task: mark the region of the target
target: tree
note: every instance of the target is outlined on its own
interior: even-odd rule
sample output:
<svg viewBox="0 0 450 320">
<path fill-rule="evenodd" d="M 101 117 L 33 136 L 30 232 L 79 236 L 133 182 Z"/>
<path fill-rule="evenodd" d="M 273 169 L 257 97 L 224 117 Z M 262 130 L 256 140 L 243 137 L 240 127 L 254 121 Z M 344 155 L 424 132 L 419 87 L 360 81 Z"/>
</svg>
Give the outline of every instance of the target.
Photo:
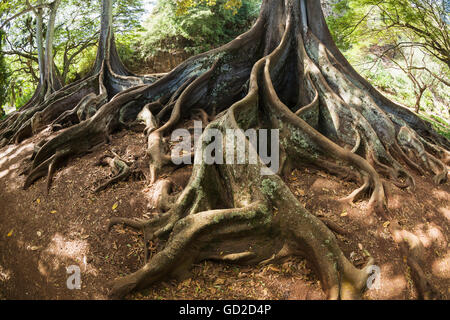
<svg viewBox="0 0 450 320">
<path fill-rule="evenodd" d="M 83 106 L 79 106 L 70 112 L 68 112 L 60 119 L 54 119 L 61 115 L 59 113 L 62 104 L 66 104 L 65 107 L 75 106 L 87 92 L 85 90 L 75 94 L 76 89 L 83 88 L 83 83 L 79 88 L 75 82 L 74 86 L 67 86 L 53 96 L 50 96 L 50 92 L 54 92 L 55 88 L 49 91 L 44 89 L 48 87 L 45 83 L 50 83 L 52 86 L 60 83 L 54 62 L 52 62 L 53 67 L 51 68 L 44 63 L 44 69 L 41 68 L 41 79 L 45 79 L 45 74 L 49 80 L 49 75 L 53 73 L 53 80 L 44 81 L 44 84 L 39 83 L 32 98 L 21 108 L 21 112 L 13 114 L 10 120 L 14 124 L 4 131 L 0 140 L 0 146 L 8 141 L 20 141 L 42 128 L 41 123 L 41 116 L 43 121 L 57 120 L 63 122 L 72 117 L 79 111 L 78 117 L 83 120 L 86 116 L 86 111 Z M 136 15 L 140 10 L 141 5 L 140 0 L 122 0 L 117 2 L 115 7 L 111 6 L 110 14 L 120 20 L 127 16 L 126 21 L 122 21 L 120 25 L 124 29 L 120 31 L 125 32 L 136 24 Z M 48 13 L 54 12 L 56 16 L 55 2 L 48 4 L 44 4 L 40 1 L 38 5 L 32 6 L 27 0 L 24 10 L 19 5 L 13 6 L 17 13 L 13 15 L 2 23 L 2 27 L 6 25 L 11 21 L 24 14 L 42 7 L 48 7 L 55 8 Z M 72 48 L 65 48 L 64 52 L 66 56 L 65 63 L 62 74 L 63 76 L 68 65 L 76 56 L 70 55 Z M 47 27 L 46 38 L 46 43 L 53 48 L 54 38 L 54 32 L 49 32 L 49 27 Z M 115 67 L 119 65 L 117 75 L 130 74 L 120 61 Z M 100 66 L 103 63 L 96 60 L 93 72 L 98 75 Z M 53 55 L 53 50 L 45 50 L 47 56 L 44 62 L 53 60 L 49 57 Z M 28 55 L 33 59 L 32 52 L 26 52 L 14 51 L 13 54 L 24 55 Z M 89 38 L 85 43 L 80 46 L 85 48 L 91 45 Z M 55 20 L 54 20 L 50 14 L 48 22 L 54 26 Z M 125 13 L 124 6 L 126 2 L 130 7 L 129 11 Z M 116 60 L 119 61 L 114 42 L 114 55 Z M 72 40 L 68 38 L 66 44 L 70 45 L 71 41 L 77 37 L 72 37 Z M 108 38 L 104 36 L 100 38 L 106 42 Z M 103 52 L 102 57 L 97 59 L 106 59 Z M 64 95 L 67 99 L 60 99 Z M 81 53 L 78 49 L 76 54 Z M 53 107 L 47 108 L 49 104 Z M 92 105 L 89 112 L 92 112 Z M 36 31 L 34 35 L 40 33 Z M 51 40 L 47 39 L 50 35 Z M 87 14 L 87 11 L 81 11 Z M 41 28 L 36 27 L 36 30 Z"/>
<path fill-rule="evenodd" d="M 430 89 L 435 86 L 437 81 L 441 78 L 427 68 L 426 59 L 427 58 L 424 54 L 421 59 L 417 57 L 413 47 L 406 48 L 394 45 L 394 50 L 389 49 L 389 51 L 393 51 L 393 54 L 387 55 L 383 53 L 378 56 L 379 60 L 384 58 L 390 61 L 394 66 L 396 68 L 402 71 L 410 80 L 413 85 L 414 93 L 416 97 L 416 101 L 414 107 L 415 112 L 419 114 L 422 97 L 427 89 Z M 400 57 L 399 61 L 395 58 L 398 56 Z M 420 59 L 420 63 L 416 61 Z M 419 65 L 422 67 L 417 67 Z"/>
<path fill-rule="evenodd" d="M 385 1 L 371 0 L 340 0 L 335 7 L 336 16 L 329 18 L 335 36 L 341 44 L 347 43 L 349 37 L 367 38 L 375 37 L 379 38 L 384 36 L 389 37 L 394 33 L 408 40 L 398 44 L 402 46 L 413 46 L 421 48 L 450 67 L 449 15 L 449 9 L 446 5 L 447 1 L 435 0 L 389 0 Z"/>
<path fill-rule="evenodd" d="M 234 11 L 225 8 L 226 0 L 220 0 L 211 5 L 201 2 L 197 6 L 190 8 L 186 8 L 180 12 L 180 4 L 176 2 L 168 0 L 159 0 L 154 8 L 152 13 L 144 24 L 146 30 L 139 46 L 139 51 L 144 55 L 152 54 L 163 51 L 169 51 L 175 49 L 180 49 L 190 54 L 195 54 L 215 48 L 230 41 L 240 34 L 248 29 L 257 17 L 259 2 L 254 0 L 248 0 L 242 1 L 241 6 Z"/>
<path fill-rule="evenodd" d="M 41 0 L 37 0 L 36 4 L 32 4 L 28 1 L 15 1 L 15 2 L 12 8 L 14 14 L 5 20 L 1 25 L 2 29 L 13 20 L 32 11 L 36 19 L 36 26 L 32 37 L 30 37 L 30 42 L 33 43 L 33 38 L 35 38 L 37 46 L 37 59 L 39 67 L 39 83 L 30 103 L 38 103 L 49 97 L 50 94 L 61 88 L 61 85 L 55 73 L 53 59 L 53 45 L 56 14 L 62 0 L 56 0 L 50 3 L 45 3 Z M 48 8 L 48 22 L 46 26 L 45 41 L 44 40 L 43 8 Z M 29 59 L 33 59 L 32 54 L 26 52 L 25 56 Z M 23 53 L 17 52 L 16 53 L 24 55 Z"/>
<path fill-rule="evenodd" d="M 86 58 L 87 51 L 96 46 L 98 38 L 100 5 L 98 0 L 61 0 L 57 8 L 52 9 L 57 2 L 34 1 L 34 3 L 19 0 L 6 3 L 7 4 L 12 2 L 12 6 L 5 8 L 1 25 L 7 32 L 7 45 L 2 52 L 8 56 L 8 62 L 21 65 L 15 68 L 11 78 L 15 80 L 19 78 L 32 78 L 38 83 L 42 82 L 45 76 L 44 53 L 51 53 L 52 67 L 54 75 L 52 81 L 64 85 L 74 80 L 83 70 L 75 70 L 81 60 Z M 139 20 L 139 16 L 142 12 L 142 0 L 117 0 L 113 7 L 113 16 L 116 22 L 116 31 L 121 34 L 128 33 L 136 27 Z M 54 12 L 53 33 L 51 51 L 45 50 L 46 37 L 49 23 Z"/>
<path fill-rule="evenodd" d="M 2 45 L 3 45 L 4 34 L 0 29 L 0 119 L 1 119 L 5 116 L 5 112 L 2 107 L 4 104 L 6 99 L 6 95 L 8 84 L 8 73 L 4 58 L 4 56 L 1 52 Z"/>
<path fill-rule="evenodd" d="M 80 58 L 88 49 L 96 46 L 98 41 L 98 34 L 99 26 L 98 19 L 92 19 L 93 16 L 98 16 L 99 8 L 98 1 L 85 1 L 73 0 L 62 3 L 62 7 L 57 17 L 57 24 L 55 30 L 54 49 L 55 53 L 54 57 L 55 71 L 63 86 L 72 81 L 70 73 L 73 72 L 73 67 Z"/>
<path fill-rule="evenodd" d="M 395 238 L 403 249 L 420 294 L 427 299 L 435 294 L 421 267 L 420 259 L 408 244 L 418 240 L 401 228 L 392 213 L 387 212 L 382 176 L 402 188 L 414 188 L 415 182 L 408 170 L 415 170 L 423 174 L 434 174 L 434 180 L 438 185 L 447 179 L 447 169 L 441 159 L 448 162 L 450 142 L 439 135 L 415 114 L 385 98 L 354 70 L 337 48 L 327 27 L 319 0 L 263 0 L 259 19 L 250 30 L 224 46 L 190 58 L 160 79 L 131 76 L 121 63 L 116 51 L 112 29 L 111 0 L 103 0 L 101 29 L 97 58 L 90 76 L 57 92 L 37 108 L 28 135 L 13 127 L 19 117 L 11 117 L 2 123 L 3 132 L 14 131 L 17 139 L 9 140 L 2 135 L 7 142 L 19 141 L 51 123 L 59 126 L 72 122 L 76 123 L 49 140 L 37 143 L 24 187 L 29 187 L 37 178 L 47 175 L 49 191 L 54 172 L 63 159 L 83 154 L 108 141 L 113 131 L 144 125 L 148 140 L 149 182 L 158 186 L 161 191 L 154 205 L 162 211 L 158 216 L 147 221 L 113 218 L 109 225 L 125 224 L 143 231 L 146 240 L 168 238 L 164 248 L 136 272 L 115 281 L 111 293 L 112 297 L 122 297 L 131 291 L 141 289 L 165 277 L 183 275 L 197 260 L 212 259 L 240 263 L 269 263 L 290 255 L 304 254 L 315 266 L 324 290 L 331 299 L 358 298 L 366 285 L 372 260 L 361 270 L 353 266 L 340 250 L 336 237 L 326 224 L 303 207 L 280 177 L 298 166 L 311 165 L 360 182 L 362 186 L 351 194 L 345 201 L 354 201 L 365 194 L 369 195 L 369 214 L 390 221 Z M 262 161 L 241 165 L 205 163 L 204 156 L 212 139 L 208 130 L 221 132 L 226 142 L 230 136 L 228 129 L 246 130 L 252 128 L 279 129 L 281 166 L 277 174 L 264 176 L 260 173 L 269 169 Z M 171 194 L 171 180 L 166 176 L 181 174 L 169 154 L 168 138 L 176 127 L 198 115 L 205 121 L 212 119 L 194 152 L 183 157 L 194 157 L 195 161 L 189 181 L 181 194 Z M 136 165 L 121 160 L 119 154 L 101 159 L 114 167 L 118 174 L 98 190 L 130 175 Z M 216 150 L 226 156 L 235 152 L 223 147 Z M 77 118 L 82 109 L 89 116 Z M 244 144 L 249 148 L 253 148 L 247 138 Z"/>
<path fill-rule="evenodd" d="M 440 1 L 383 1 L 359 0 L 339 0 L 334 4 L 332 12 L 327 19 L 333 33 L 333 37 L 340 48 L 344 50 L 351 61 L 359 66 L 359 70 L 364 73 L 370 78 L 378 78 L 375 84 L 395 92 L 410 83 L 411 99 L 405 99 L 404 95 L 398 95 L 398 100 L 413 107 L 415 111 L 419 112 L 423 95 L 430 97 L 430 91 L 443 92 L 437 96 L 446 96 L 448 83 L 445 79 L 449 72 L 448 65 L 443 57 L 448 54 L 441 50 L 441 57 L 436 48 L 449 46 L 445 37 L 448 33 L 448 23 L 446 23 L 446 11 Z M 401 70 L 406 77 L 398 76 L 399 86 L 395 86 L 396 81 L 392 82 L 386 81 L 379 69 L 374 69 L 380 64 L 384 70 Z M 446 109 L 447 102 L 440 106 L 434 106 L 430 99 L 425 100 L 430 112 L 439 108 Z M 418 33 L 417 29 L 426 29 L 428 33 Z M 393 74 L 385 74 L 392 79 Z"/>
</svg>

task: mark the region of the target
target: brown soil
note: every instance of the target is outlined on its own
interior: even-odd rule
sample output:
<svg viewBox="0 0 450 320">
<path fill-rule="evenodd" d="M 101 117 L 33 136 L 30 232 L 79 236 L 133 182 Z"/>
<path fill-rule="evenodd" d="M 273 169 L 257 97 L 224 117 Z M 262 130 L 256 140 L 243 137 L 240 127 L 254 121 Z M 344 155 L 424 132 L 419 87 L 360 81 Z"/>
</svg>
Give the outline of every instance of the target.
<svg viewBox="0 0 450 320">
<path fill-rule="evenodd" d="M 16 146 L 8 146 L 0 150 L 0 299 L 105 299 L 109 282 L 116 277 L 136 271 L 143 263 L 143 239 L 139 232 L 118 227 L 107 233 L 108 219 L 114 216 L 144 218 L 147 211 L 147 200 L 151 192 L 144 181 L 122 182 L 98 194 L 91 191 L 110 175 L 109 168 L 93 166 L 106 151 L 113 150 L 126 160 L 144 157 L 145 137 L 141 134 L 119 133 L 114 135 L 111 145 L 103 146 L 95 152 L 69 161 L 56 175 L 49 196 L 45 193 L 46 183 L 42 178 L 25 191 L 21 189 L 25 179 L 20 173 L 22 161 L 32 154 L 34 143 L 50 132 L 46 131 Z M 334 222 L 351 233 L 347 236 L 338 235 L 341 248 L 356 266 L 363 265 L 370 253 L 381 270 L 381 288 L 366 291 L 364 299 L 415 299 L 417 294 L 407 266 L 385 223 L 366 214 L 367 199 L 350 206 L 337 200 L 358 187 L 322 172 L 307 168 L 294 172 L 285 180 L 307 209 Z M 263 267 L 244 267 L 208 262 L 193 266 L 191 277 L 183 281 L 168 280 L 141 292 L 130 295 L 130 299 L 322 299 L 324 295 L 317 279 L 304 259 L 294 258 L 281 265 L 271 265 Z M 430 178 L 416 176 L 417 191 L 413 193 L 390 186 L 388 192 L 390 209 L 405 229 L 412 232 L 420 238 L 426 248 L 427 260 L 424 269 L 433 284 L 445 299 L 450 299 L 450 253 L 449 249 L 450 187 L 448 183 L 438 187 L 434 186 Z M 82 273 L 82 290 L 68 290 L 66 284 L 68 276 L 66 268 L 71 265 L 80 266 Z M 163 244 L 153 243 L 151 255 Z"/>
</svg>

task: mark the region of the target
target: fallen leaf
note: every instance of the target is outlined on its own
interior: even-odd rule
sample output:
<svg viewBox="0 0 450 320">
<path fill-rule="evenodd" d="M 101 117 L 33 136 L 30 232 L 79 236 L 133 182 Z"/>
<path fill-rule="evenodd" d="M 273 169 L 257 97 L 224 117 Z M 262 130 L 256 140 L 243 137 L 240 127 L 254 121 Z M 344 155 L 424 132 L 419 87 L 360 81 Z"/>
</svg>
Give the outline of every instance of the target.
<svg viewBox="0 0 450 320">
<path fill-rule="evenodd" d="M 386 228 L 390 225 L 390 221 L 386 221 L 383 225 L 384 228 Z"/>
<path fill-rule="evenodd" d="M 11 230 L 7 235 L 7 237 L 11 237 L 13 233 L 13 230 Z"/>
<path fill-rule="evenodd" d="M 36 199 L 36 201 L 39 205 L 41 201 L 38 197 L 38 199 Z"/>
<path fill-rule="evenodd" d="M 32 246 L 30 249 L 33 251 L 39 250 L 41 248 L 37 246 Z"/>
<path fill-rule="evenodd" d="M 50 211 L 51 214 L 56 214 L 58 212 L 55 210 Z"/>
<path fill-rule="evenodd" d="M 213 285 L 221 285 L 225 284 L 225 279 L 221 278 L 220 278 L 216 279 L 216 280 Z"/>
<path fill-rule="evenodd" d="M 345 211 L 343 211 L 341 215 L 341 217 L 349 216 L 347 215 L 349 214 Z"/>
<path fill-rule="evenodd" d="M 116 210 L 119 204 L 117 201 L 116 203 L 114 203 L 113 207 L 112 205 L 112 210 Z"/>
<path fill-rule="evenodd" d="M 271 266 L 268 267 L 268 271 L 269 270 L 277 272 L 281 272 L 281 270 L 271 265 Z"/>
<path fill-rule="evenodd" d="M 180 284 L 184 287 L 189 287 L 191 283 L 191 279 L 190 278 L 185 280 Z"/>
</svg>

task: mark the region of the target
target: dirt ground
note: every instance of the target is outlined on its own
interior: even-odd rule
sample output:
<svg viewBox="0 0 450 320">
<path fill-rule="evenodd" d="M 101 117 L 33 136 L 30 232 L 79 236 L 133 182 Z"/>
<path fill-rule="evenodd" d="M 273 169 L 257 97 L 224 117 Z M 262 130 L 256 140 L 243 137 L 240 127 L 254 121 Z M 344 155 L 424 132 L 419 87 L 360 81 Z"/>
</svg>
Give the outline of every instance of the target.
<svg viewBox="0 0 450 320">
<path fill-rule="evenodd" d="M 106 151 L 113 150 L 126 159 L 144 156 L 145 137 L 141 134 L 119 133 L 114 135 L 111 145 L 105 145 L 95 152 L 69 161 L 56 175 L 49 196 L 45 193 L 46 179 L 40 179 L 26 191 L 21 189 L 25 178 L 21 173 L 21 162 L 32 154 L 34 143 L 44 136 L 51 135 L 46 131 L 20 144 L 0 149 L 0 299 L 106 299 L 108 283 L 116 277 L 136 271 L 143 263 L 143 238 L 139 232 L 119 227 L 107 232 L 108 219 L 114 216 L 136 218 L 146 217 L 147 199 L 152 193 L 143 181 L 122 182 L 96 195 L 91 191 L 111 174 L 109 168 L 93 166 Z M 387 223 L 365 214 L 367 199 L 352 205 L 342 203 L 337 200 L 352 192 L 357 186 L 316 170 L 306 169 L 293 171 L 286 181 L 299 199 L 312 213 L 327 218 L 350 232 L 347 236 L 337 236 L 344 254 L 357 266 L 363 265 L 371 254 L 381 270 L 380 287 L 369 290 L 364 294 L 364 299 L 416 299 L 417 293 L 405 261 L 387 229 Z M 240 267 L 207 261 L 193 267 L 191 277 L 183 281 L 167 280 L 141 292 L 130 295 L 130 299 L 325 299 L 317 278 L 304 259 L 294 258 L 281 265 L 271 265 L 263 267 Z M 450 252 L 449 247 L 450 183 L 435 187 L 430 178 L 416 176 L 417 190 L 414 194 L 391 185 L 388 190 L 389 207 L 405 229 L 418 236 L 426 247 L 427 259 L 424 269 L 433 284 L 440 292 L 443 299 L 450 299 Z M 69 275 L 66 268 L 72 265 L 81 267 L 82 290 L 68 290 L 66 283 Z M 150 255 L 154 254 L 163 243 L 154 242 L 151 247 Z"/>
</svg>

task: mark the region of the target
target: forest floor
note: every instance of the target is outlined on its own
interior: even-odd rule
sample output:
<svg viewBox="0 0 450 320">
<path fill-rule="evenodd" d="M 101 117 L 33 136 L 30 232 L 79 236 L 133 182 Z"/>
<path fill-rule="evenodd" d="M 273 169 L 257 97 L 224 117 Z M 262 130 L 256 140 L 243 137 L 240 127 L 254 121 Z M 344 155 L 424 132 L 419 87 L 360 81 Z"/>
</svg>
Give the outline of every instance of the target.
<svg viewBox="0 0 450 320">
<path fill-rule="evenodd" d="M 20 175 L 22 161 L 32 154 L 35 141 L 50 135 L 48 130 L 19 144 L 0 149 L 0 299 L 106 299 L 109 280 L 135 271 L 143 265 L 143 238 L 140 233 L 127 228 L 115 227 L 107 233 L 108 218 L 116 217 L 143 218 L 147 210 L 147 200 L 152 191 L 143 181 L 122 182 L 97 194 L 92 193 L 93 187 L 110 175 L 109 168 L 93 166 L 106 151 L 113 150 L 126 159 L 135 156 L 144 158 L 146 141 L 143 134 L 120 132 L 114 135 L 111 144 L 103 146 L 93 153 L 71 160 L 56 173 L 50 194 L 46 195 L 46 180 L 40 179 L 26 191 L 22 190 L 25 177 Z M 338 199 L 352 192 L 357 186 L 316 170 L 306 169 L 293 171 L 285 180 L 294 193 L 310 212 L 323 216 L 350 232 L 347 236 L 337 236 L 344 254 L 357 266 L 362 266 L 371 254 L 381 269 L 381 286 L 365 292 L 364 299 L 416 299 L 417 295 L 407 265 L 384 222 L 369 223 L 371 219 L 366 213 L 367 199 L 352 205 L 341 203 Z M 282 264 L 262 267 L 245 267 L 209 262 L 205 262 L 194 266 L 191 277 L 183 281 L 167 280 L 126 298 L 133 299 L 325 299 L 317 278 L 305 260 L 295 258 Z M 450 196 L 450 183 L 436 187 L 430 177 L 415 176 L 418 189 L 413 193 L 390 186 L 388 191 L 389 207 L 404 228 L 418 236 L 425 246 L 427 255 L 425 272 L 444 299 L 450 299 L 450 252 L 449 248 Z M 65 284 L 69 276 L 66 268 L 72 265 L 81 267 L 82 290 L 69 290 Z M 161 248 L 162 243 L 155 242 L 151 247 L 151 256 Z"/>
</svg>

